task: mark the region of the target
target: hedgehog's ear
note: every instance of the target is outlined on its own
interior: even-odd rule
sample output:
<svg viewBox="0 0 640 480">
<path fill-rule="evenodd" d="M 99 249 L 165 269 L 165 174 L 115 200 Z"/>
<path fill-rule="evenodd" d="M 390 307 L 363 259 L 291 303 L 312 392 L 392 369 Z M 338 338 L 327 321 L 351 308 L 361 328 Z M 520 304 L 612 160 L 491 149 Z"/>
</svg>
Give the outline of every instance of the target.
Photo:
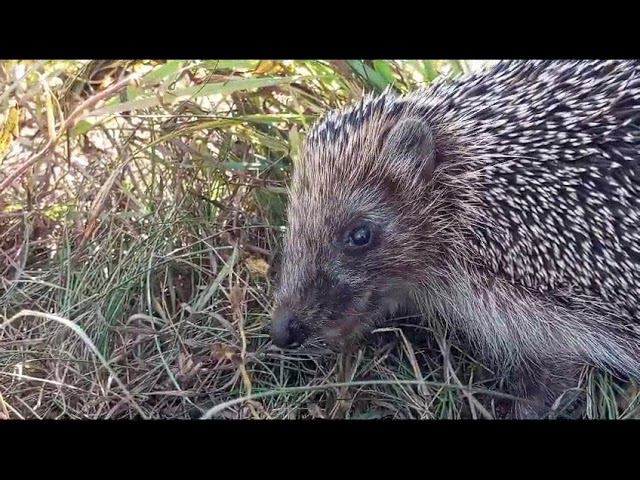
<svg viewBox="0 0 640 480">
<path fill-rule="evenodd" d="M 436 158 L 435 143 L 431 129 L 426 121 L 415 118 L 407 118 L 401 120 L 385 132 L 380 140 L 382 144 L 381 154 L 384 159 L 392 164 L 395 171 L 408 174 L 412 176 L 419 175 L 426 180 L 430 180 L 436 165 Z"/>
</svg>

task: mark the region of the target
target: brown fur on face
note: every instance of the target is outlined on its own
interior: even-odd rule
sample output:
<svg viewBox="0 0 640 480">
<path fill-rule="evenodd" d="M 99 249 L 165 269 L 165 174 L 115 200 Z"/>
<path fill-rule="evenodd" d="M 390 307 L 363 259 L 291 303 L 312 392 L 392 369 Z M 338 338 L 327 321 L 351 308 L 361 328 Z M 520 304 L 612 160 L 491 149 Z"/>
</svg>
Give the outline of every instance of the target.
<svg viewBox="0 0 640 480">
<path fill-rule="evenodd" d="M 289 226 L 285 241 L 279 291 L 276 298 L 277 307 L 288 309 L 307 331 L 309 339 L 340 341 L 373 325 L 396 312 L 398 308 L 410 305 L 416 278 L 422 278 L 430 263 L 442 253 L 442 248 L 429 248 L 428 236 L 447 229 L 446 221 L 433 214 L 441 202 L 436 196 L 433 203 L 426 201 L 431 195 L 431 182 L 437 162 L 436 144 L 429 125 L 396 105 L 389 109 L 379 108 L 357 113 L 347 110 L 335 121 L 329 116 L 315 128 L 306 141 L 301 162 L 295 170 L 291 187 L 288 215 Z M 350 252 L 344 248 L 344 240 L 351 230 L 365 221 L 370 227 L 372 234 L 371 245 L 364 251 Z M 338 138 L 332 138 L 335 122 L 342 122 Z M 359 123 L 351 128 L 349 122 L 352 117 Z"/>
</svg>

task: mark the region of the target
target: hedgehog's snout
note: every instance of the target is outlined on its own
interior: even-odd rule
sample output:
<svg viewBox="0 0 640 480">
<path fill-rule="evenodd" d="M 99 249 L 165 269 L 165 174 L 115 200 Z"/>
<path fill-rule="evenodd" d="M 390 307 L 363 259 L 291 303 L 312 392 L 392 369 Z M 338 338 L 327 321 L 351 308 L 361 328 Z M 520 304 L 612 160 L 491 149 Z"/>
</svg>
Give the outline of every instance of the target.
<svg viewBox="0 0 640 480">
<path fill-rule="evenodd" d="M 296 348 L 303 344 L 308 335 L 307 330 L 291 311 L 280 306 L 274 313 L 272 317 L 271 328 L 271 337 L 273 344 L 281 348 Z"/>
</svg>

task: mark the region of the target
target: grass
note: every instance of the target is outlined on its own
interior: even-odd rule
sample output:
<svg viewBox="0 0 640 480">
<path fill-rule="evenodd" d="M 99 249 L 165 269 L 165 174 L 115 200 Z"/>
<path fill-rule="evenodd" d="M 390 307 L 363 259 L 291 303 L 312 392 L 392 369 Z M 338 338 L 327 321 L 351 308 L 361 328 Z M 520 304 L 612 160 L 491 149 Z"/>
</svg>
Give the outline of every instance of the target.
<svg viewBox="0 0 640 480">
<path fill-rule="evenodd" d="M 0 418 L 352 418 L 492 418 L 498 416 L 504 396 L 492 376 L 475 361 L 411 318 L 372 333 L 368 342 L 341 353 L 284 352 L 270 346 L 267 330 L 273 287 L 270 267 L 276 265 L 286 206 L 285 187 L 306 130 L 323 111 L 341 106 L 367 91 L 380 91 L 389 86 L 401 92 L 428 83 L 440 75 L 456 75 L 470 69 L 470 63 L 459 61 L 206 61 L 1 61 L 0 65 L 0 324 Z M 640 410 L 638 393 L 619 387 L 603 374 L 587 373 L 581 387 L 590 393 L 586 418 L 635 418 Z"/>
</svg>

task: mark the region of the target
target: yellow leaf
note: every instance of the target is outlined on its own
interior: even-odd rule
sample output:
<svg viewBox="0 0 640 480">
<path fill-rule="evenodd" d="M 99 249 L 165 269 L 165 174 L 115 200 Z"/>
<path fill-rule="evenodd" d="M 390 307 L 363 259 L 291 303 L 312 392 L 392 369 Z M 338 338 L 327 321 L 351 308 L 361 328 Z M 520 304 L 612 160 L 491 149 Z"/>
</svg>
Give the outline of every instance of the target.
<svg viewBox="0 0 640 480">
<path fill-rule="evenodd" d="M 55 126 L 55 116 L 50 91 L 47 89 L 45 92 L 45 101 L 47 121 L 48 133 L 51 140 L 55 139 L 56 135 Z"/>
<path fill-rule="evenodd" d="M 0 128 L 0 160 L 2 159 L 14 138 L 18 136 L 19 130 L 20 109 L 16 106 L 12 106 L 9 110 L 6 116 L 6 119 L 4 123 Z"/>
<path fill-rule="evenodd" d="M 250 272 L 254 274 L 258 274 L 264 276 L 266 276 L 269 269 L 269 265 L 266 261 L 261 258 L 257 257 L 249 257 L 245 262 Z"/>
<path fill-rule="evenodd" d="M 277 68 L 278 66 L 277 62 L 269 60 L 267 61 L 260 61 L 260 62 L 253 73 L 259 74 L 263 74 L 271 72 Z"/>
<path fill-rule="evenodd" d="M 297 163 L 301 147 L 301 141 L 296 124 L 289 131 L 289 150 L 290 148 L 289 154 L 295 166 Z"/>
</svg>

